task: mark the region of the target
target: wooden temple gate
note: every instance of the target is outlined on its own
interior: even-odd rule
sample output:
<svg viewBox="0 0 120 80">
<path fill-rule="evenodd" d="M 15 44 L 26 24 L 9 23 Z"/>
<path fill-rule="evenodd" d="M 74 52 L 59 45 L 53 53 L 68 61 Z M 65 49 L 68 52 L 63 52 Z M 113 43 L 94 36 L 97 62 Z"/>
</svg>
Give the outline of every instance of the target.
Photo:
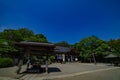
<svg viewBox="0 0 120 80">
<path fill-rule="evenodd" d="M 26 54 L 27 55 L 28 61 L 29 63 L 29 60 L 31 56 L 31 55 L 42 56 L 46 56 L 46 61 L 45 62 L 46 64 L 45 71 L 48 72 L 48 55 L 49 55 L 53 54 L 55 46 L 55 45 L 50 43 L 46 43 L 32 42 L 18 42 L 20 43 L 16 43 L 16 46 L 21 50 L 19 51 L 23 51 L 22 52 L 19 57 L 20 57 L 19 60 L 19 65 L 18 63 L 19 69 L 18 68 L 17 73 L 19 73 L 22 67 L 20 66 L 22 66 L 23 58 Z M 26 70 L 27 68 L 28 70 L 29 65 L 28 63 Z"/>
</svg>

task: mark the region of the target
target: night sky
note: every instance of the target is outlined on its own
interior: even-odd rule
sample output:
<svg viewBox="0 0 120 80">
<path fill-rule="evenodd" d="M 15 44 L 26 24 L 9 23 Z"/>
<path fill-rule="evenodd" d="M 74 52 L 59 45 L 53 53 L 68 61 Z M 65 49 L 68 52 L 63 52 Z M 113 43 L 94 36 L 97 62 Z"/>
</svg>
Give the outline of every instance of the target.
<svg viewBox="0 0 120 80">
<path fill-rule="evenodd" d="M 78 42 L 83 38 L 93 35 L 95 35 L 104 40 L 115 39 L 120 38 L 120 0 L 0 0 L 0 31 L 3 31 L 4 29 L 13 28 L 11 29 L 28 28 L 34 31 L 35 34 L 40 33 L 44 34 L 47 38 L 49 42 L 53 42 L 66 41 L 72 44 Z"/>
</svg>

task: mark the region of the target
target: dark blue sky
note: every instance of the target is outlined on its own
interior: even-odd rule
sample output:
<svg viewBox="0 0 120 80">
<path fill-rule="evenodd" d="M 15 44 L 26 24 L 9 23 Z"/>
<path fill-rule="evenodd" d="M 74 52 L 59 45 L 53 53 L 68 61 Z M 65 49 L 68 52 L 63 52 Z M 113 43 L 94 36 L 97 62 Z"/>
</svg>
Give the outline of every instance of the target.
<svg viewBox="0 0 120 80">
<path fill-rule="evenodd" d="M 36 33 L 43 33 L 48 39 L 51 42 L 68 41 L 69 43 L 73 43 L 78 42 L 83 38 L 93 35 L 95 35 L 99 37 L 101 39 L 106 40 L 120 38 L 120 0 L 0 0 L 0 31 L 4 30 L 2 29 L 10 28 L 17 29 L 25 27 L 30 29 L 34 31 Z"/>
</svg>

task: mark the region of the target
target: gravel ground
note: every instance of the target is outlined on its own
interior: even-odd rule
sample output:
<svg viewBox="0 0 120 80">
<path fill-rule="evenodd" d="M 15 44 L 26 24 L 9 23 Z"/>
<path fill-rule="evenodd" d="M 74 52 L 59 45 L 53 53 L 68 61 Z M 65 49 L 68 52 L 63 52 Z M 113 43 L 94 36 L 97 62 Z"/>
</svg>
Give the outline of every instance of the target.
<svg viewBox="0 0 120 80">
<path fill-rule="evenodd" d="M 16 71 L 18 67 L 16 66 L 12 67 L 4 68 L 0 68 L 0 80 L 13 80 L 20 77 L 24 75 L 25 74 L 17 74 Z M 23 72 L 26 68 L 25 64 L 23 67 L 22 65 L 22 69 L 21 72 Z"/>
<path fill-rule="evenodd" d="M 77 76 L 69 77 L 64 78 L 54 79 L 52 80 L 120 80 L 120 67 L 119 69 L 115 69 L 111 70 L 103 71 L 90 73 Z"/>
<path fill-rule="evenodd" d="M 19 79 L 26 80 L 40 80 L 41 77 L 43 77 L 43 79 L 51 77 L 60 76 L 69 75 L 69 74 L 71 75 L 77 73 L 82 73 L 84 72 L 98 70 L 103 69 L 114 68 L 114 66 L 106 66 L 106 64 L 99 64 L 95 65 L 93 64 L 79 63 L 67 63 L 65 64 L 55 63 L 50 65 L 49 66 L 49 74 L 44 73 L 40 74 L 19 74 L 21 75 L 16 74 L 16 71 L 17 67 L 2 68 L 0 68 L 0 80 L 9 80 L 13 80 L 19 77 L 22 77 Z M 26 67 L 27 66 L 23 66 L 22 69 L 21 73 L 23 71 L 25 71 Z M 44 67 L 43 65 L 42 67 Z M 23 75 L 25 76 L 22 76 Z M 6 79 L 5 78 L 6 76 Z"/>
</svg>

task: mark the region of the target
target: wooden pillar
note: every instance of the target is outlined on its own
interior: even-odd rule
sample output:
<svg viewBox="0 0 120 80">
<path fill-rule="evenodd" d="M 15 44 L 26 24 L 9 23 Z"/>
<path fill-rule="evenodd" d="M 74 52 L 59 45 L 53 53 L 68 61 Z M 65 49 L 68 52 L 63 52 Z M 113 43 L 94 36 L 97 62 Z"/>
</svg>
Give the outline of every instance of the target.
<svg viewBox="0 0 120 80">
<path fill-rule="evenodd" d="M 19 74 L 22 68 L 23 62 L 23 58 L 24 54 L 22 53 L 20 53 L 19 56 L 18 60 L 19 58 L 18 67 L 18 68 L 16 72 L 18 73 L 16 74 Z"/>
<path fill-rule="evenodd" d="M 45 70 L 48 74 L 49 73 L 48 70 L 48 53 L 46 56 L 46 66 Z"/>
<path fill-rule="evenodd" d="M 29 68 L 30 64 L 30 48 L 27 48 L 25 54 L 27 54 L 27 61 L 26 72 Z"/>
<path fill-rule="evenodd" d="M 23 62 L 23 61 L 24 60 L 20 59 L 18 64 L 18 68 L 16 72 L 18 73 L 16 74 L 19 74 L 22 68 Z"/>
</svg>

